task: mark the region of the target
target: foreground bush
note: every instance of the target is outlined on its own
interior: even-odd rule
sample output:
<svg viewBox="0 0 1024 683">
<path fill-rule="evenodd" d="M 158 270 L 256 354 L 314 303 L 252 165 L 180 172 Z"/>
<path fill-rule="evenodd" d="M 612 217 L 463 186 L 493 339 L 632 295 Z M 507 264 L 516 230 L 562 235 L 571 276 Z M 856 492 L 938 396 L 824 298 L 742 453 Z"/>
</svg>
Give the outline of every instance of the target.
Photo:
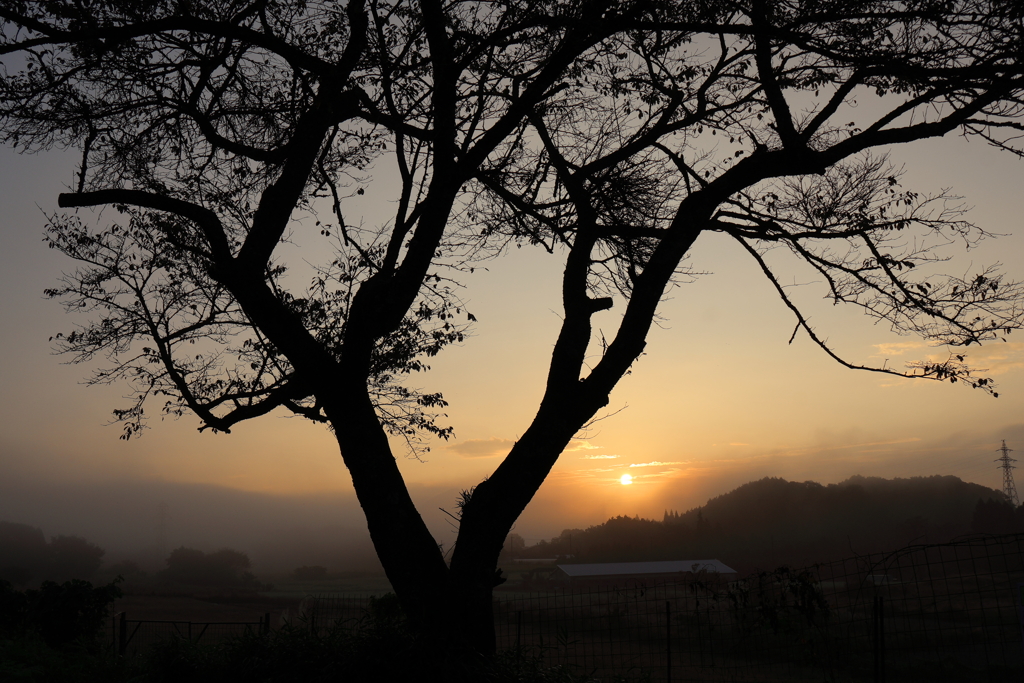
<svg viewBox="0 0 1024 683">
<path fill-rule="evenodd" d="M 62 584 L 46 581 L 37 589 L 17 591 L 6 581 L 0 581 L 0 638 L 7 640 L 37 637 L 51 648 L 60 649 L 70 646 L 95 650 L 99 647 L 98 638 L 110 605 L 121 593 L 116 581 L 106 586 L 94 587 L 88 581 L 72 580 Z"/>
<path fill-rule="evenodd" d="M 0 581 L 0 681 L 12 681 L 69 683 L 118 680 L 123 667 L 110 656 L 110 648 L 101 636 L 110 604 L 122 594 L 116 582 L 95 588 L 87 581 L 73 580 L 60 584 L 45 581 L 39 588 L 22 591 L 15 590 L 8 581 Z"/>
</svg>

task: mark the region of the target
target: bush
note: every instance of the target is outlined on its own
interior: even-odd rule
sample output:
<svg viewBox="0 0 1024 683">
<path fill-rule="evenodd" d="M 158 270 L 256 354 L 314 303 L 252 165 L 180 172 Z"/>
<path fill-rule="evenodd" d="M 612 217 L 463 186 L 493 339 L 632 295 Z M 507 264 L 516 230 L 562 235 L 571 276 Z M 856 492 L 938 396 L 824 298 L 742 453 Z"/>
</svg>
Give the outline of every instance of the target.
<svg viewBox="0 0 1024 683">
<path fill-rule="evenodd" d="M 213 588 L 230 588 L 248 590 L 258 590 L 264 587 L 249 570 L 251 562 L 247 554 L 236 550 L 224 549 L 208 554 L 192 548 L 179 547 L 173 551 L 167 559 L 167 568 L 161 576 L 169 582 L 191 586 Z"/>
<path fill-rule="evenodd" d="M 50 567 L 46 577 L 59 580 L 78 579 L 91 579 L 96 571 L 100 567 L 105 550 L 81 537 L 60 535 L 51 539 L 49 546 L 50 556 Z"/>
<path fill-rule="evenodd" d="M 43 579 L 64 581 L 71 579 L 91 579 L 102 563 L 105 550 L 81 537 L 60 535 L 53 537 L 48 544 L 41 529 L 24 524 L 0 521 L 0 580 L 6 580 L 16 585 L 25 585 L 34 579 Z"/>
<path fill-rule="evenodd" d="M 25 524 L 0 521 L 0 580 L 6 580 L 17 585 L 24 585 L 45 570 L 48 564 L 49 550 L 42 530 Z"/>
<path fill-rule="evenodd" d="M 122 594 L 116 581 L 106 586 L 94 587 L 88 581 L 72 580 L 61 584 L 47 581 L 37 590 L 15 591 L 9 582 L 0 581 L 0 637 L 15 639 L 31 634 L 37 635 L 47 645 L 53 648 L 63 648 L 73 643 L 94 650 L 98 645 L 97 637 L 102 629 L 109 605 Z"/>
<path fill-rule="evenodd" d="M 82 649 L 56 650 L 47 646 L 38 636 L 30 634 L 11 640 L 0 639 L 0 681 L 28 683 L 115 683 L 142 682 L 137 676 L 137 663 L 111 657 L 109 652 L 91 653 Z"/>
<path fill-rule="evenodd" d="M 20 635 L 26 628 L 28 621 L 28 598 L 25 593 L 14 589 L 9 581 L 0 579 L 0 639 L 9 639 Z"/>
<path fill-rule="evenodd" d="M 101 576 L 110 578 L 121 577 L 123 580 L 121 587 L 124 592 L 128 594 L 152 587 L 149 574 L 140 567 L 136 562 L 129 560 L 123 560 L 103 568 Z"/>
</svg>

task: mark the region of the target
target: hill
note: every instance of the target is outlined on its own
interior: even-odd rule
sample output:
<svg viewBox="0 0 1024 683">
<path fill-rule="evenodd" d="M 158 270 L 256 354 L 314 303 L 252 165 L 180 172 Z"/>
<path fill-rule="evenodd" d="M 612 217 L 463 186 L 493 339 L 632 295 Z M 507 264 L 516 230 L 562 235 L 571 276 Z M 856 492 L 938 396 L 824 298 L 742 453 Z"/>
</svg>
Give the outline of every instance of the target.
<svg viewBox="0 0 1024 683">
<path fill-rule="evenodd" d="M 573 561 L 596 562 L 716 558 L 741 571 L 784 565 L 798 566 L 855 555 L 892 550 L 911 543 L 940 543 L 971 532 L 1000 533 L 1024 529 L 1024 510 L 1014 510 L 999 491 L 950 476 L 887 479 L 857 476 L 836 484 L 823 485 L 815 482 L 792 482 L 777 477 L 751 482 L 684 513 L 666 511 L 662 520 L 616 517 L 588 529 L 567 529 L 555 538 L 516 551 L 518 558 L 572 556 Z"/>
</svg>

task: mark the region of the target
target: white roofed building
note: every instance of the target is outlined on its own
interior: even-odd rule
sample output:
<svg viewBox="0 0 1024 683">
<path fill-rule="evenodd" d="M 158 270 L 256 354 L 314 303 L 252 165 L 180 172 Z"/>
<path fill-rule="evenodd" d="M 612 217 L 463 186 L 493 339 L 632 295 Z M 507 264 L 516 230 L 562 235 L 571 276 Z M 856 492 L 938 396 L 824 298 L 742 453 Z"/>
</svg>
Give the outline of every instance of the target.
<svg viewBox="0 0 1024 683">
<path fill-rule="evenodd" d="M 572 583 L 583 582 L 608 583 L 621 580 L 638 579 L 668 580 L 676 578 L 683 578 L 702 572 L 723 575 L 737 574 L 734 570 L 718 560 L 709 559 L 705 560 L 690 560 L 585 564 L 558 564 L 552 579 L 567 580 Z"/>
</svg>

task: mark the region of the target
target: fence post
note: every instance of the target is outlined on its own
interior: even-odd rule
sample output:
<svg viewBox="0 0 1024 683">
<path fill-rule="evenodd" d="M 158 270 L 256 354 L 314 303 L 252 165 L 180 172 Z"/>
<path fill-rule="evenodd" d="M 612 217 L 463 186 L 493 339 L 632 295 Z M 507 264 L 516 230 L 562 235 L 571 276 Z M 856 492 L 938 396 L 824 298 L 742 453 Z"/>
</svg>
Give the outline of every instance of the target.
<svg viewBox="0 0 1024 683">
<path fill-rule="evenodd" d="M 119 613 L 118 626 L 118 652 L 120 656 L 124 656 L 126 651 L 127 641 L 127 634 L 126 613 L 123 611 Z"/>
<path fill-rule="evenodd" d="M 666 665 L 667 683 L 672 683 L 672 651 L 671 628 L 671 605 L 670 601 L 666 601 L 665 605 L 666 611 L 666 648 L 667 660 Z"/>
<path fill-rule="evenodd" d="M 268 611 L 265 615 L 265 624 L 262 624 L 262 631 L 264 635 L 269 635 L 270 631 L 270 619 L 271 615 Z"/>
<path fill-rule="evenodd" d="M 702 634 L 699 602 L 696 609 L 697 637 L 701 670 L 705 667 L 705 661 Z"/>
<path fill-rule="evenodd" d="M 874 596 L 873 622 L 873 626 L 874 674 L 873 679 L 875 683 L 885 683 L 885 644 L 884 611 L 883 596 Z"/>
<path fill-rule="evenodd" d="M 710 602 L 707 602 L 707 628 L 709 636 L 709 640 L 708 644 L 710 664 L 711 667 L 715 667 L 714 633 L 713 625 L 713 621 L 710 609 Z"/>
<path fill-rule="evenodd" d="M 521 640 L 522 618 L 522 610 L 517 611 L 516 626 L 516 634 L 515 647 L 518 653 L 521 648 Z"/>
</svg>

